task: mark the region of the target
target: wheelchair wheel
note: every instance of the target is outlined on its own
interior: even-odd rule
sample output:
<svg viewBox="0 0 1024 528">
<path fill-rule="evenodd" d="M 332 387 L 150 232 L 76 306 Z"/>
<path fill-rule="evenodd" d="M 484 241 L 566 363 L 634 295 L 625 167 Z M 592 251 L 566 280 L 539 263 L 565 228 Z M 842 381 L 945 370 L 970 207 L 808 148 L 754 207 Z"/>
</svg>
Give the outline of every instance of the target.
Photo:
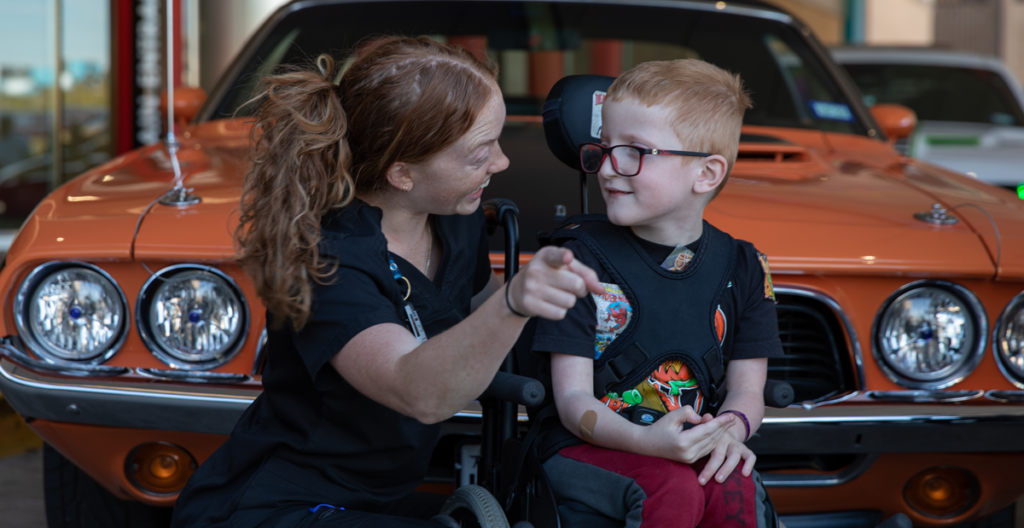
<svg viewBox="0 0 1024 528">
<path fill-rule="evenodd" d="M 462 528 L 510 528 L 507 519 L 498 502 L 485 488 L 475 485 L 466 485 L 457 489 L 454 493 L 444 504 L 440 513 L 452 517 Z"/>
</svg>

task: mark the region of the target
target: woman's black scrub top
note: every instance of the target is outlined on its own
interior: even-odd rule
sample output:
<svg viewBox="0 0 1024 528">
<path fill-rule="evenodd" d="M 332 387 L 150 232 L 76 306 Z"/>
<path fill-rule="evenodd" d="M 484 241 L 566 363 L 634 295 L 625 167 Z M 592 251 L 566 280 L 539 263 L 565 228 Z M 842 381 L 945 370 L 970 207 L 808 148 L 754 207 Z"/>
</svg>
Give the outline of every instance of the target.
<svg viewBox="0 0 1024 528">
<path fill-rule="evenodd" d="M 230 438 L 195 473 L 179 497 L 174 517 L 174 526 L 207 526 L 224 524 L 235 511 L 263 512 L 269 516 L 283 508 L 324 503 L 356 510 L 394 500 L 411 493 L 422 480 L 439 433 L 439 424 L 426 425 L 365 397 L 335 371 L 329 362 L 358 332 L 385 322 L 406 326 L 402 298 L 407 289 L 404 282 L 397 283 L 389 268 L 387 244 L 380 227 L 382 211 L 357 200 L 322 219 L 321 255 L 338 263 L 337 271 L 323 284 L 314 284 L 313 304 L 308 322 L 299 332 L 286 325 L 277 330 L 268 330 L 267 361 L 263 376 L 264 391 L 241 417 Z M 490 276 L 484 215 L 480 209 L 474 215 L 435 217 L 434 227 L 443 247 L 443 257 L 433 282 L 399 256 L 393 256 L 401 272 L 411 282 L 410 298 L 431 338 L 454 325 L 469 315 L 471 297 L 485 288 Z"/>
</svg>

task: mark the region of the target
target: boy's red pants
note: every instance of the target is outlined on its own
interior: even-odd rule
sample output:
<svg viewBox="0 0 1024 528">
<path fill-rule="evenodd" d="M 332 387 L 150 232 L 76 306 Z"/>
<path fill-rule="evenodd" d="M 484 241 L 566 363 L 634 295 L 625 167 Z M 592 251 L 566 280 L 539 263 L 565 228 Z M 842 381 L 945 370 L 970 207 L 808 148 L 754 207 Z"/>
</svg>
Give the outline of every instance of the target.
<svg viewBox="0 0 1024 528">
<path fill-rule="evenodd" d="M 700 485 L 697 478 L 707 462 L 707 456 L 691 466 L 669 460 L 602 448 L 587 443 L 559 450 L 562 456 L 607 470 L 635 481 L 647 494 L 643 503 L 642 528 L 658 528 L 662 527 L 683 528 L 694 527 L 707 528 L 730 527 L 757 528 L 757 520 L 755 483 L 751 477 L 743 477 L 738 466 L 722 484 L 713 479 L 704 486 Z"/>
</svg>

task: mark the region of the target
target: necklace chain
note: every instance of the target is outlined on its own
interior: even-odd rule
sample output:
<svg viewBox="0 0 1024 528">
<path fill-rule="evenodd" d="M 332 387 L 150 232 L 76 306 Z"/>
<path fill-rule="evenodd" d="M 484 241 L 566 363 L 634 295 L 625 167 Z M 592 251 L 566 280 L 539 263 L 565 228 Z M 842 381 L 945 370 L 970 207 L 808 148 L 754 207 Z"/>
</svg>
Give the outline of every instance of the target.
<svg viewBox="0 0 1024 528">
<path fill-rule="evenodd" d="M 432 247 L 433 239 L 430 225 L 429 218 L 427 222 L 428 240 L 428 253 L 427 257 L 425 270 L 425 274 L 429 274 L 432 252 Z"/>
</svg>

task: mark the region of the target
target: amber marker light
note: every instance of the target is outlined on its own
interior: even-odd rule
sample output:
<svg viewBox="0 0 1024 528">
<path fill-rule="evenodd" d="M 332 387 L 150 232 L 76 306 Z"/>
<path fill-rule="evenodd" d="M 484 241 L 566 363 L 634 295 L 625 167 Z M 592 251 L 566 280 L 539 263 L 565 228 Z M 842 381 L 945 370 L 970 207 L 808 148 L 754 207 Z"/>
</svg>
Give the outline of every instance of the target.
<svg viewBox="0 0 1024 528">
<path fill-rule="evenodd" d="M 148 493 L 158 495 L 166 495 L 176 493 L 182 489 L 197 467 L 196 463 L 192 455 L 182 448 L 169 443 L 159 442 L 153 442 L 140 445 L 131 452 L 126 461 L 126 471 L 131 482 L 140 489 Z"/>
<path fill-rule="evenodd" d="M 947 518 L 956 516 L 969 510 L 976 502 L 980 491 L 977 480 L 971 472 L 955 467 L 935 467 L 917 473 L 907 484 L 904 490 L 904 498 L 911 507 L 923 515 L 934 518 Z"/>
</svg>

